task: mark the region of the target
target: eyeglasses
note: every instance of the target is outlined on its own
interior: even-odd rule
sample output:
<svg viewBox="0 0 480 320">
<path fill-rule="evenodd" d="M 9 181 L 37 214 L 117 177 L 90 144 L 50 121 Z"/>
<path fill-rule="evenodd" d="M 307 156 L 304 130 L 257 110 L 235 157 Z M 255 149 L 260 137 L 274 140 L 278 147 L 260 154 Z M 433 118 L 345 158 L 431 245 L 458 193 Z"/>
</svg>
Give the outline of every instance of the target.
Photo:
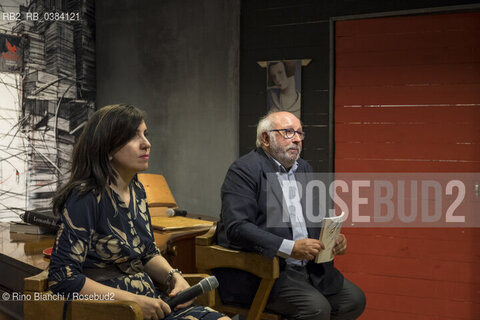
<svg viewBox="0 0 480 320">
<path fill-rule="evenodd" d="M 305 132 L 299 131 L 297 131 L 293 129 L 272 129 L 274 130 L 270 130 L 270 132 L 274 131 L 279 132 L 283 132 L 283 134 L 284 138 L 288 139 L 292 139 L 295 135 L 295 133 L 299 135 L 297 136 L 301 139 L 299 140 L 304 140 L 305 136 Z"/>
</svg>

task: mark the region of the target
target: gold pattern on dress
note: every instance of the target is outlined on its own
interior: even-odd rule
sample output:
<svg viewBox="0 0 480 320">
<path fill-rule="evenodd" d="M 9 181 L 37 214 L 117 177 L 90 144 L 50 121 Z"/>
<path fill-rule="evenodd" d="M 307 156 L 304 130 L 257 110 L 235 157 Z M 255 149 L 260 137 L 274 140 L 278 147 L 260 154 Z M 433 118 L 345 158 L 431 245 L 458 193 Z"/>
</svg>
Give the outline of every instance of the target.
<svg viewBox="0 0 480 320">
<path fill-rule="evenodd" d="M 128 256 L 124 256 L 122 257 L 121 257 L 115 260 L 114 263 L 121 263 L 125 262 L 129 260 L 129 257 Z"/>
<path fill-rule="evenodd" d="M 119 258 L 121 255 L 119 254 L 121 250 L 120 245 L 120 241 L 111 235 L 107 236 L 97 240 L 97 237 L 94 237 L 96 241 L 95 242 L 95 251 L 103 260 L 113 261 Z"/>
<path fill-rule="evenodd" d="M 85 250 L 85 246 L 83 241 L 78 240 L 71 244 L 71 250 L 70 257 L 75 260 L 79 262 L 83 262 L 85 259 L 86 252 Z"/>
<path fill-rule="evenodd" d="M 137 291 L 143 292 L 144 290 L 143 282 L 140 280 L 132 280 L 131 283 L 131 287 L 137 289 L 139 290 Z"/>
<path fill-rule="evenodd" d="M 121 249 L 120 248 L 119 244 L 119 240 L 115 238 L 111 238 L 107 243 L 107 247 L 110 252 L 114 254 L 119 253 Z"/>
<path fill-rule="evenodd" d="M 71 277 L 72 276 L 72 272 L 70 266 L 66 265 L 68 266 L 65 266 L 65 270 L 67 275 L 67 277 Z"/>
<path fill-rule="evenodd" d="M 134 217 L 132 218 L 136 219 L 137 217 L 137 200 L 136 193 L 134 189 L 135 188 L 131 188 L 131 201 L 133 205 L 133 209 Z"/>
<path fill-rule="evenodd" d="M 125 233 L 119 229 L 113 226 L 107 218 L 108 223 L 110 227 L 125 243 L 126 244 L 128 244 L 127 237 Z"/>
<path fill-rule="evenodd" d="M 55 238 L 55 243 L 54 247 L 57 248 L 58 246 L 58 242 L 63 232 L 64 228 L 64 223 L 61 223 L 59 227 L 59 230 L 57 231 L 56 240 Z"/>
<path fill-rule="evenodd" d="M 70 228 L 74 229 L 75 230 L 83 232 L 87 232 L 88 231 L 84 228 L 80 227 L 76 227 L 71 220 L 70 216 L 69 215 L 68 211 L 65 207 L 64 214 L 64 216 Z"/>
</svg>

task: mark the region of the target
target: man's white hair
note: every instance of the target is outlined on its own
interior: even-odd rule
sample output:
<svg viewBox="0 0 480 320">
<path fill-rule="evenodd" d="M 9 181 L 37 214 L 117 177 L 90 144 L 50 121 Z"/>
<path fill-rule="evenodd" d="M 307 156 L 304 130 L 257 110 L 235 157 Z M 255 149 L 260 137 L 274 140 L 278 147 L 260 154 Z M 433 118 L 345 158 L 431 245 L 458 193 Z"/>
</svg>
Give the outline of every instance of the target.
<svg viewBox="0 0 480 320">
<path fill-rule="evenodd" d="M 267 132 L 267 134 L 271 134 L 268 132 L 274 128 L 274 123 L 273 118 L 271 115 L 277 112 L 269 112 L 259 120 L 257 127 L 256 145 L 259 149 L 262 145 L 262 136 L 263 132 Z"/>
</svg>

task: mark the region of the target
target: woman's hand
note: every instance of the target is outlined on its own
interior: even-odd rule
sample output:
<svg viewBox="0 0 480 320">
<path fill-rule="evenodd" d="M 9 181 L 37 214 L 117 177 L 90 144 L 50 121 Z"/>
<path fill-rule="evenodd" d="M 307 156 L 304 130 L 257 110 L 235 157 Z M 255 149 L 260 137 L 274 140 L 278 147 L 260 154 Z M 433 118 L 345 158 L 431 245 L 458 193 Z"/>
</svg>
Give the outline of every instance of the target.
<svg viewBox="0 0 480 320">
<path fill-rule="evenodd" d="M 178 273 L 174 273 L 173 275 L 172 282 L 174 282 L 174 286 L 171 292 L 170 292 L 169 296 L 172 297 L 176 295 L 180 292 L 190 287 L 190 286 L 186 280 Z M 176 306 L 175 309 L 176 310 L 187 307 L 192 304 L 195 299 L 192 299 L 192 300 Z"/>
<path fill-rule="evenodd" d="M 156 319 L 154 320 L 162 319 L 171 313 L 171 310 L 167 303 L 166 303 L 161 299 L 157 299 L 142 295 L 135 295 L 134 301 L 138 303 L 142 310 L 144 319 L 149 319 L 147 320 Z"/>
</svg>

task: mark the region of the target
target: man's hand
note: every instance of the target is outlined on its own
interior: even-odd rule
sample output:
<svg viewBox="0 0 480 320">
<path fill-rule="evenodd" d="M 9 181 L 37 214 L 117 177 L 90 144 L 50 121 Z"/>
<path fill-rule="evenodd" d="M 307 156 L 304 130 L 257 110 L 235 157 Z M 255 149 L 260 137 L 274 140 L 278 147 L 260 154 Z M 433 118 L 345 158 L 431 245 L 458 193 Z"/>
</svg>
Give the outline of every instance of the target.
<svg viewBox="0 0 480 320">
<path fill-rule="evenodd" d="M 344 234 L 339 234 L 338 238 L 337 238 L 335 246 L 333 249 L 333 254 L 336 255 L 341 255 L 345 254 L 347 247 L 347 242 L 346 238 Z"/>
<path fill-rule="evenodd" d="M 174 273 L 174 278 L 173 278 L 175 282 L 174 287 L 168 296 L 172 297 L 176 295 L 180 292 L 190 287 L 190 286 L 186 280 L 178 273 Z M 175 309 L 176 310 L 187 307 L 193 303 L 194 299 L 191 300 L 187 302 L 176 306 Z"/>
<path fill-rule="evenodd" d="M 295 241 L 295 243 L 291 255 L 292 258 L 300 260 L 310 260 L 314 259 L 319 252 L 325 248 L 324 244 L 320 241 L 315 239 L 303 239 Z"/>
</svg>

